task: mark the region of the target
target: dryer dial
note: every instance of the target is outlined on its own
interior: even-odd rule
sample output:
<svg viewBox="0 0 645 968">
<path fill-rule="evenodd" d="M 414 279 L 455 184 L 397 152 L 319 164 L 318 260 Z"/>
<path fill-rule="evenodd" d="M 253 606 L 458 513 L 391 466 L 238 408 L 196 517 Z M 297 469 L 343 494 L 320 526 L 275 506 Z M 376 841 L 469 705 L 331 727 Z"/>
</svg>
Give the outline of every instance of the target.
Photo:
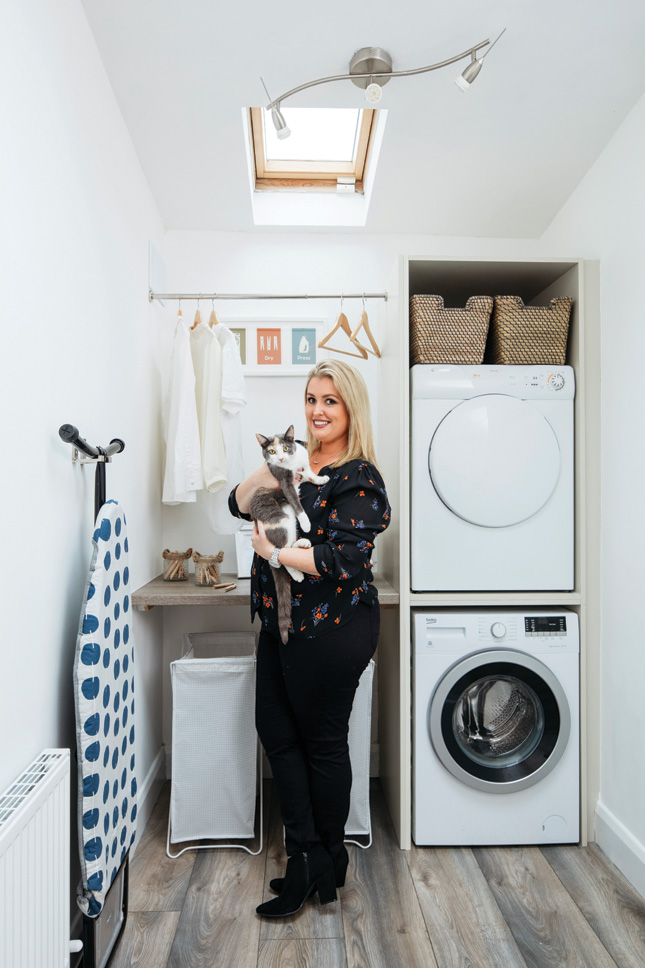
<svg viewBox="0 0 645 968">
<path fill-rule="evenodd" d="M 500 622 L 495 622 L 491 627 L 491 633 L 495 638 L 500 639 L 504 637 L 506 633 L 506 628 L 504 624 Z"/>
<path fill-rule="evenodd" d="M 560 390 L 564 387 L 565 383 L 565 379 L 562 373 L 554 373 L 549 376 L 547 383 L 550 387 L 555 390 Z"/>
</svg>

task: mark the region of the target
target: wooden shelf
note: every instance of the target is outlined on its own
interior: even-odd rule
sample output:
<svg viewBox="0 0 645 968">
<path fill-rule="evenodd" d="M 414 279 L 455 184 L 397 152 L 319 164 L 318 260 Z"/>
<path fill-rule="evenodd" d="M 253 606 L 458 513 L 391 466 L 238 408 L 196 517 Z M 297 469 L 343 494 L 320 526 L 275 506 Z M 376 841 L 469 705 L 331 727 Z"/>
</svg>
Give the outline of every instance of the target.
<svg viewBox="0 0 645 968">
<path fill-rule="evenodd" d="M 159 575 L 132 593 L 132 606 L 142 612 L 156 606 L 250 606 L 250 580 L 237 578 L 230 574 L 221 574 L 220 582 L 230 581 L 236 583 L 236 588 L 228 592 L 206 586 L 195 585 L 193 574 L 184 582 L 167 582 Z M 377 574 L 373 583 L 377 589 L 381 607 L 393 607 L 399 604 L 399 593 L 387 582 Z"/>
</svg>

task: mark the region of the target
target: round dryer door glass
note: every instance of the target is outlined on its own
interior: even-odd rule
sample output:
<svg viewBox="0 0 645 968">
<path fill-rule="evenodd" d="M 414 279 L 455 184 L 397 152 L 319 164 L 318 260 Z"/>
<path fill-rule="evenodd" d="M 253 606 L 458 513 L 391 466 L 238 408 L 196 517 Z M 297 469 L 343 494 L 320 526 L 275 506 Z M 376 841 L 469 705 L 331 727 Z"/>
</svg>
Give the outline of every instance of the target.
<svg viewBox="0 0 645 968">
<path fill-rule="evenodd" d="M 429 449 L 429 467 L 432 483 L 442 502 L 454 513 L 467 522 L 484 527 L 505 527 L 515 525 L 533 516 L 548 502 L 556 486 L 560 471 L 560 449 L 555 433 L 546 418 L 531 404 L 513 397 L 497 394 L 489 394 L 470 399 L 455 406 L 444 418 L 435 431 Z"/>
<path fill-rule="evenodd" d="M 549 773 L 564 752 L 570 732 L 570 712 L 563 689 L 554 674 L 535 657 L 510 650 L 492 650 L 473 654 L 457 662 L 443 675 L 431 699 L 428 714 L 428 726 L 431 742 L 440 760 L 451 773 L 468 785 L 491 792 L 502 793 L 530 786 Z"/>
</svg>

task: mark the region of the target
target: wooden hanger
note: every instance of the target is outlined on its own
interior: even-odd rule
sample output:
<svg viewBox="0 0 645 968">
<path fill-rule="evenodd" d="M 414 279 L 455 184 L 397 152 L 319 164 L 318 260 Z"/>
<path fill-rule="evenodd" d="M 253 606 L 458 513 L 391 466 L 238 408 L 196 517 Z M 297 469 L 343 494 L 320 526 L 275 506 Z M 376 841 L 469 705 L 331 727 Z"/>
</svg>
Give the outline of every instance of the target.
<svg viewBox="0 0 645 968">
<path fill-rule="evenodd" d="M 376 356 L 377 358 L 381 358 L 381 352 L 373 336 L 369 327 L 368 317 L 365 308 L 363 308 L 359 322 L 357 326 L 350 336 L 350 341 L 356 345 L 360 349 L 364 350 L 366 354 L 369 353 Z M 362 328 L 365 331 L 372 348 L 364 346 L 356 339 L 357 335 Z"/>
<path fill-rule="evenodd" d="M 327 334 L 318 344 L 318 348 L 325 348 L 333 352 L 358 358 L 367 359 L 367 353 L 364 348 L 357 344 L 358 353 L 351 352 L 327 345 L 331 337 L 340 329 L 351 339 L 351 329 L 347 317 L 341 309 L 333 327 Z"/>
<path fill-rule="evenodd" d="M 212 328 L 217 325 L 219 325 L 219 321 L 216 315 L 214 307 L 214 300 L 212 303 L 212 310 L 209 319 L 209 327 Z"/>
<path fill-rule="evenodd" d="M 199 299 L 198 301 L 198 305 L 195 316 L 193 326 L 192 324 L 191 330 L 193 330 L 202 323 L 202 317 L 201 312 L 199 308 Z"/>
</svg>

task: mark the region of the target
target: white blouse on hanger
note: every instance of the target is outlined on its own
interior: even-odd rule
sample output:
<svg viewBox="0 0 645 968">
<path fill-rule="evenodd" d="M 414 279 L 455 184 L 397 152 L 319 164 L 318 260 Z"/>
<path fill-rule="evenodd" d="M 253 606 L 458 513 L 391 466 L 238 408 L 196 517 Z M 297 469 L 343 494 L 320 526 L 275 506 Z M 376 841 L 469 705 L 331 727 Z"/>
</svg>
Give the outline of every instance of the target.
<svg viewBox="0 0 645 968">
<path fill-rule="evenodd" d="M 190 331 L 190 344 L 195 380 L 195 397 L 200 438 L 203 478 L 208 492 L 215 492 L 226 485 L 226 451 L 222 427 L 221 411 L 222 403 L 222 348 L 214 329 L 201 323 Z"/>
<path fill-rule="evenodd" d="M 173 505 L 197 500 L 195 492 L 203 488 L 201 447 L 195 400 L 195 378 L 190 346 L 190 332 L 183 318 L 179 316 L 176 326 L 171 357 L 169 386 L 165 401 L 163 422 L 166 451 L 162 499 L 163 503 Z"/>
</svg>

